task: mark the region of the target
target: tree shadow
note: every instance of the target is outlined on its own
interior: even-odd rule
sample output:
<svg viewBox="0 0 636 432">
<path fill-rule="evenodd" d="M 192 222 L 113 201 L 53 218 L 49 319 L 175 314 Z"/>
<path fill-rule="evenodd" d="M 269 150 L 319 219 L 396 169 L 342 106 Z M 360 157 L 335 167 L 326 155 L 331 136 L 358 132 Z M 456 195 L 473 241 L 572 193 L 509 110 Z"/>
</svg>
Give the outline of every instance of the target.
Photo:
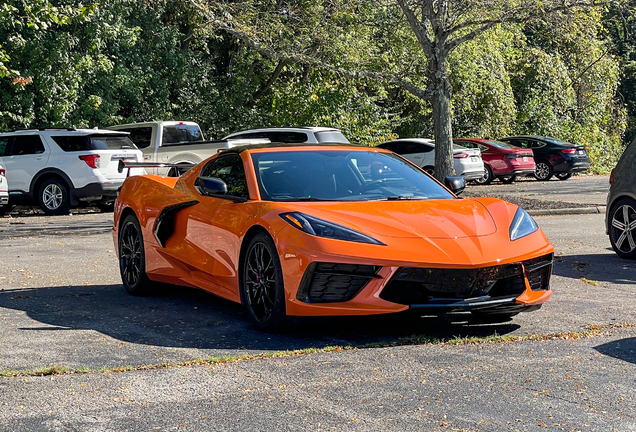
<svg viewBox="0 0 636 432">
<path fill-rule="evenodd" d="M 631 337 L 610 342 L 594 347 L 594 349 L 600 353 L 617 359 L 636 364 L 636 337 Z"/>
<path fill-rule="evenodd" d="M 602 281 L 620 284 L 625 284 L 632 285 L 636 284 L 635 270 L 636 266 L 636 262 L 622 259 L 615 254 L 601 254 L 587 254 L 556 256 L 554 258 L 553 275 L 577 279 L 583 278 L 594 281 Z"/>
<path fill-rule="evenodd" d="M 361 345 L 383 342 L 410 343 L 401 339 L 418 335 L 418 341 L 441 338 L 501 335 L 509 333 L 521 327 L 513 322 L 483 323 L 471 320 L 469 314 L 451 314 L 438 317 L 421 317 L 410 314 L 400 314 L 360 317 L 331 317 L 295 318 L 288 332 L 281 334 L 266 334 L 253 329 L 242 306 L 198 290 L 173 286 L 161 287 L 155 295 L 141 298 L 128 295 L 121 285 L 96 285 L 8 290 L 0 291 L 0 307 L 23 311 L 32 319 L 44 324 L 19 328 L 27 339 L 31 332 L 77 330 L 94 330 L 123 342 L 166 347 L 214 349 L 288 350 L 317 346 L 338 345 Z"/>
</svg>

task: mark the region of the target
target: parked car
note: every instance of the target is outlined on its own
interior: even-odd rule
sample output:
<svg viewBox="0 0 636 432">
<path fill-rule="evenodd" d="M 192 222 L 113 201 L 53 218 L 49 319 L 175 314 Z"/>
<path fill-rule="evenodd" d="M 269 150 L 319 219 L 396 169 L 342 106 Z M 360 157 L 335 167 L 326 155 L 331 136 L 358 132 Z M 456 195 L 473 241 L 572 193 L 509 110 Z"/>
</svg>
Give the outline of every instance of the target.
<svg viewBox="0 0 636 432">
<path fill-rule="evenodd" d="M 349 144 L 348 140 L 339 129 L 324 127 L 283 127 L 279 128 L 268 128 L 247 130 L 233 133 L 223 139 L 268 139 L 272 142 L 289 143 L 305 143 L 309 144 L 320 143 L 334 143 Z"/>
<path fill-rule="evenodd" d="M 536 165 L 535 174 L 535 178 L 542 181 L 547 181 L 551 179 L 554 174 L 559 180 L 567 180 L 575 173 L 582 172 L 588 169 L 590 165 L 590 161 L 584 146 L 575 144 L 549 137 L 531 136 L 519 136 L 515 137 L 505 137 L 498 140 L 523 149 L 532 149 Z"/>
<path fill-rule="evenodd" d="M 6 178 L 6 172 L 4 168 L 0 165 L 0 214 L 3 214 L 9 207 L 9 199 L 8 186 L 8 182 Z"/>
<path fill-rule="evenodd" d="M 109 126 L 108 129 L 130 133 L 130 138 L 143 153 L 144 162 L 172 164 L 189 164 L 194 165 L 224 149 L 233 146 L 226 140 L 205 141 L 202 131 L 197 123 L 186 121 L 156 121 Z M 176 178 L 188 169 L 186 168 L 178 168 L 154 167 L 148 169 L 149 174 L 166 175 Z"/>
<path fill-rule="evenodd" d="M 621 258 L 636 259 L 636 169 L 636 138 L 624 152 L 617 165 L 610 174 L 610 187 L 607 199 L 606 215 L 605 219 L 606 225 L 606 232 L 609 236 L 610 242 L 614 250 Z"/>
<path fill-rule="evenodd" d="M 388 141 L 378 145 L 376 147 L 389 150 L 400 155 L 413 162 L 424 169 L 430 175 L 434 176 L 435 162 L 435 144 L 433 140 L 422 138 L 407 138 Z M 467 181 L 481 179 L 484 175 L 484 164 L 481 157 L 481 153 L 479 149 L 471 149 L 455 144 L 453 147 L 453 155 L 454 169 L 456 174 L 463 177 Z"/>
<path fill-rule="evenodd" d="M 42 129 L 40 130 L 24 130 L 0 134 L 0 164 L 4 166 L 9 186 L 9 194 L 12 204 L 22 203 L 39 205 L 45 213 L 51 215 L 68 213 L 71 207 L 79 205 L 79 200 L 94 200 L 99 206 L 107 209 L 112 206 L 117 194 L 127 175 L 144 174 L 144 169 L 138 169 L 133 172 L 119 173 L 117 169 L 119 160 L 142 162 L 142 154 L 127 136 L 128 134 L 108 130 L 88 129 Z"/>
<path fill-rule="evenodd" d="M 532 150 L 518 148 L 506 143 L 488 139 L 466 138 L 453 140 L 455 143 L 467 148 L 475 148 L 480 150 L 485 169 L 483 177 L 474 181 L 480 184 L 490 184 L 493 180 L 498 179 L 504 183 L 513 183 L 518 176 L 522 176 L 534 174 L 535 170 L 535 163 Z"/>
<path fill-rule="evenodd" d="M 460 198 L 403 159 L 387 150 L 350 145 L 334 146 L 272 144 L 231 148 L 197 165 L 178 179 L 154 176 L 136 176 L 125 181 L 115 207 L 113 234 L 124 288 L 132 295 L 152 294 L 157 281 L 199 288 L 244 305 L 255 327 L 266 330 L 285 328 L 287 316 L 369 315 L 419 309 L 431 314 L 467 310 L 479 315 L 506 317 L 538 309 L 551 296 L 550 279 L 554 249 L 533 219 L 518 206 L 494 198 Z M 464 187 L 463 178 L 447 177 L 448 185 L 457 190 Z"/>
</svg>

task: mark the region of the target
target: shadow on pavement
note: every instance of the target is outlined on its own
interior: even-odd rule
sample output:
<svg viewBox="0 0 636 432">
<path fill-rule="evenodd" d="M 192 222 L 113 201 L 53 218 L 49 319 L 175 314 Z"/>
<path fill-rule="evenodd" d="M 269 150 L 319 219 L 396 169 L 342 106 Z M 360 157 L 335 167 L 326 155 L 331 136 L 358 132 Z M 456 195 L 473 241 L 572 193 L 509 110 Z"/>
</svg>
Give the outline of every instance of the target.
<svg viewBox="0 0 636 432">
<path fill-rule="evenodd" d="M 602 354 L 621 360 L 632 363 L 636 363 L 636 337 L 631 337 L 614 341 L 594 347 L 595 350 Z"/>
<path fill-rule="evenodd" d="M 620 284 L 636 284 L 636 278 L 635 274 L 636 262 L 619 258 L 615 253 L 610 254 L 595 254 L 556 256 L 554 257 L 555 263 L 553 267 L 553 275 L 577 279 L 585 278 L 589 280 L 610 282 Z"/>
<path fill-rule="evenodd" d="M 169 347 L 213 349 L 287 350 L 330 345 L 358 345 L 377 342 L 400 342 L 400 337 L 421 336 L 422 343 L 428 338 L 504 335 L 521 327 L 512 321 L 489 324 L 472 321 L 469 314 L 448 315 L 440 317 L 418 317 L 403 314 L 366 317 L 318 318 L 295 318 L 293 327 L 285 334 L 267 334 L 259 332 L 252 327 L 242 306 L 197 290 L 172 286 L 160 289 L 156 295 L 142 298 L 127 295 L 121 285 L 100 285 L 8 290 L 0 291 L 0 307 L 23 311 L 32 319 L 42 324 L 16 329 L 28 339 L 31 332 L 57 331 L 86 329 L 98 331 L 123 342 Z"/>
</svg>

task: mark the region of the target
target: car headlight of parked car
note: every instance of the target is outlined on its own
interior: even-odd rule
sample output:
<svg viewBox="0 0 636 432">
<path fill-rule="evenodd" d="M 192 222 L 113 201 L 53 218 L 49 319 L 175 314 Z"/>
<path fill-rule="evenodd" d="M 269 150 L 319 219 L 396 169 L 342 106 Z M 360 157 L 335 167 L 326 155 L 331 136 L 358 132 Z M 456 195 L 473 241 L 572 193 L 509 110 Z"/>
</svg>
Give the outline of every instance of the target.
<svg viewBox="0 0 636 432">
<path fill-rule="evenodd" d="M 299 212 L 292 212 L 280 214 L 281 218 L 297 229 L 314 236 L 322 237 L 340 240 L 380 245 L 386 245 L 380 241 L 369 236 L 349 228 L 318 218 Z"/>
<path fill-rule="evenodd" d="M 509 231 L 510 240 L 513 241 L 517 239 L 521 238 L 533 233 L 538 230 L 538 226 L 532 218 L 525 210 L 520 207 L 519 206 L 510 226 Z"/>
</svg>

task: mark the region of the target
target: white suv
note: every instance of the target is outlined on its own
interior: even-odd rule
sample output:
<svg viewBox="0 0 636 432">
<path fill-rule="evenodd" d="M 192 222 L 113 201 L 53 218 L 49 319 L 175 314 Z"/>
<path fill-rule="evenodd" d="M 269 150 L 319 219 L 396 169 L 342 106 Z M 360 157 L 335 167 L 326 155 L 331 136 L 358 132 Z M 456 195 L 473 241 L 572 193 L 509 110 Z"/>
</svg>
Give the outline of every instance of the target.
<svg viewBox="0 0 636 432">
<path fill-rule="evenodd" d="M 324 143 L 334 143 L 349 144 L 349 142 L 339 129 L 323 127 L 282 127 L 280 128 L 268 128 L 247 130 L 233 133 L 223 138 L 224 140 L 231 139 L 253 139 L 257 138 L 268 139 L 273 143 L 281 142 L 282 143 L 305 143 L 309 144 Z"/>
<path fill-rule="evenodd" d="M 120 160 L 142 162 L 143 158 L 142 154 L 128 137 L 128 133 L 94 129 L 43 129 L 41 130 L 28 130 L 0 133 L 0 165 L 4 165 L 9 186 L 9 196 L 12 204 L 25 203 L 36 203 L 47 215 L 66 214 L 72 206 L 77 206 L 80 199 L 96 200 L 100 206 L 108 208 L 114 201 L 118 191 L 127 176 L 128 172 L 119 173 L 117 169 Z M 129 175 L 144 174 L 144 169 L 136 169 Z"/>
</svg>

